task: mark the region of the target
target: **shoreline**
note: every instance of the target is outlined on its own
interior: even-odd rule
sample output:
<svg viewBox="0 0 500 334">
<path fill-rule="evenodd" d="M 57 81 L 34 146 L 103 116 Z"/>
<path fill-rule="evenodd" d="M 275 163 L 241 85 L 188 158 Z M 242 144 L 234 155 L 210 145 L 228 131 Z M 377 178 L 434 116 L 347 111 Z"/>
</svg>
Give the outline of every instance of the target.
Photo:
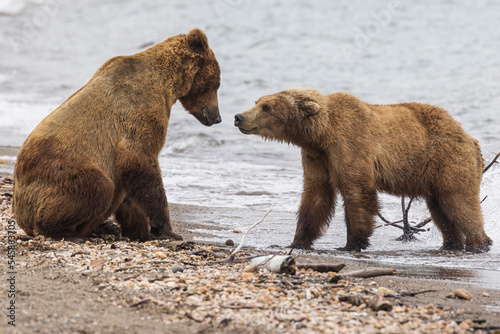
<svg viewBox="0 0 500 334">
<path fill-rule="evenodd" d="M 346 306 L 351 312 L 360 312 L 371 321 L 385 323 L 401 312 L 411 318 L 410 322 L 421 321 L 421 327 L 404 330 L 406 322 L 401 319 L 397 332 L 442 332 L 451 326 L 450 333 L 470 332 L 485 322 L 491 326 L 500 326 L 500 290 L 476 286 L 472 283 L 412 277 L 401 268 L 396 276 L 351 279 L 338 285 L 324 283 L 330 274 L 301 270 L 295 276 L 285 275 L 270 275 L 287 280 L 301 278 L 306 290 L 317 286 L 317 293 L 304 299 L 299 287 L 278 287 L 273 283 L 259 283 L 259 277 L 270 276 L 264 272 L 246 274 L 243 270 L 247 264 L 224 265 L 216 267 L 207 267 L 206 263 L 214 256 L 227 256 L 235 247 L 228 247 L 220 243 L 196 241 L 186 249 L 168 250 L 168 242 L 157 241 L 138 243 L 121 240 L 113 241 L 97 238 L 89 238 L 80 242 L 59 241 L 38 237 L 32 240 L 18 242 L 18 264 L 24 266 L 18 279 L 29 289 L 36 290 L 37 294 L 31 294 L 27 289 L 19 298 L 19 304 L 37 312 L 24 317 L 27 324 L 36 324 L 40 314 L 47 316 L 55 312 L 69 317 L 73 310 L 62 305 L 46 305 L 52 297 L 54 284 L 60 287 L 61 293 L 72 294 L 74 287 L 65 283 L 69 280 L 85 285 L 78 288 L 81 299 L 96 298 L 95 293 L 85 291 L 106 291 L 108 300 L 99 302 L 115 315 L 92 314 L 92 318 L 104 322 L 106 317 L 123 317 L 123 311 L 130 318 L 124 322 L 137 321 L 137 315 L 159 314 L 160 325 L 166 322 L 180 329 L 174 333 L 183 333 L 185 324 L 197 327 L 203 325 L 207 333 L 226 332 L 213 327 L 210 322 L 194 316 L 195 311 L 203 312 L 189 304 L 190 297 L 189 293 L 179 300 L 180 306 L 164 314 L 164 308 L 173 290 L 156 290 L 155 279 L 151 280 L 154 270 L 162 273 L 165 284 L 174 286 L 172 279 L 183 284 L 192 274 L 198 277 L 192 283 L 198 290 L 210 284 L 212 275 L 229 275 L 227 281 L 234 285 L 233 294 L 244 296 L 267 294 L 277 289 L 285 294 L 271 295 L 261 311 L 253 306 L 235 306 L 226 310 L 233 318 L 233 330 L 258 333 L 271 332 L 259 321 L 249 327 L 237 319 L 237 314 L 247 313 L 253 320 L 256 315 L 276 321 L 276 314 L 270 316 L 265 309 L 274 309 L 286 295 L 297 292 L 298 304 L 297 314 L 302 314 L 304 305 L 311 298 L 334 316 L 345 317 Z M 416 296 L 401 296 L 394 300 L 387 298 L 393 305 L 394 311 L 370 311 L 366 305 L 350 306 L 335 298 L 325 304 L 325 298 L 331 298 L 332 294 L 343 294 L 340 289 L 348 294 L 390 291 L 400 294 L 404 292 L 418 292 Z M 195 231 L 206 226 L 192 221 L 193 217 L 207 215 L 214 209 L 172 204 L 171 211 L 174 228 L 188 241 L 201 237 L 210 237 L 209 233 L 201 234 Z M 381 265 L 372 261 L 345 259 L 319 255 L 293 254 L 298 263 L 343 263 L 347 266 L 339 274 Z M 12 187 L 7 183 L 0 186 L 1 203 L 0 208 L 1 220 L 0 243 L 7 244 L 6 225 L 11 216 L 11 199 Z M 180 258 L 197 267 L 184 265 L 185 274 L 172 276 L 170 266 Z M 466 289 L 472 296 L 471 300 L 452 299 L 445 296 L 458 289 Z M 299 320 L 304 323 L 302 332 L 316 331 L 314 322 L 306 318 Z M 239 255 L 271 253 L 245 246 Z M 296 321 L 288 321 L 281 324 L 290 332 L 295 332 Z M 117 264 L 130 268 L 122 278 L 114 268 Z M 155 302 L 143 307 L 129 307 L 146 298 Z M 135 277 L 149 276 L 149 283 L 136 282 Z M 143 268 L 149 263 L 158 264 L 153 271 Z M 202 294 L 204 300 L 218 297 L 214 296 Z M 238 297 L 240 302 L 254 300 Z M 22 236 L 23 231 L 18 228 L 17 233 Z M 189 255 L 204 253 L 208 256 Z M 373 332 L 380 332 L 376 326 Z M 99 266 L 93 268 L 97 260 Z M 2 264 L 5 273 L 5 260 Z M 193 312 L 183 313 L 185 309 Z M 418 293 L 428 290 L 433 292 Z"/>
</svg>

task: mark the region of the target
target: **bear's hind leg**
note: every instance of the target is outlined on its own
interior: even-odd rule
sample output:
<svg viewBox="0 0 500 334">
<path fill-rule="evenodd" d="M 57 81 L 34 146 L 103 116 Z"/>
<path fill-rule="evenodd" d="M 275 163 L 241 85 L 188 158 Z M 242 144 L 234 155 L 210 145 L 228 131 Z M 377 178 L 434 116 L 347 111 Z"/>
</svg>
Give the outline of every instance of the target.
<svg viewBox="0 0 500 334">
<path fill-rule="evenodd" d="M 492 243 L 492 240 L 485 233 L 482 213 L 478 194 L 459 194 L 453 193 L 445 196 L 441 196 L 439 202 L 439 206 L 446 215 L 449 220 L 462 234 L 465 238 L 465 250 L 471 252 L 484 252 L 488 251 Z"/>
<path fill-rule="evenodd" d="M 57 179 L 53 180 L 53 185 L 45 192 L 40 205 L 37 211 L 35 222 L 35 232 L 48 237 L 59 238 L 78 237 L 76 238 L 88 237 L 98 224 L 102 223 L 107 218 L 106 214 L 110 207 L 114 191 L 114 184 L 99 168 L 91 168 L 76 170 L 71 170 L 66 174 L 60 173 Z"/>
<path fill-rule="evenodd" d="M 463 250 L 465 240 L 464 236 L 455 224 L 451 221 L 448 218 L 439 205 L 437 200 L 431 198 L 427 198 L 427 204 L 428 208 L 431 214 L 432 220 L 442 233 L 443 243 L 442 250 Z"/>
</svg>

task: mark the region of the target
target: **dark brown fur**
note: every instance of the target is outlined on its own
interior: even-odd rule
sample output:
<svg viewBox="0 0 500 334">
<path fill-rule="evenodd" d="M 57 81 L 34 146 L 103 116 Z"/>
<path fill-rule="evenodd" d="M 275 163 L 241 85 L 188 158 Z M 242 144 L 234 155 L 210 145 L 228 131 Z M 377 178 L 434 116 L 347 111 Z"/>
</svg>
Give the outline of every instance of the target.
<svg viewBox="0 0 500 334">
<path fill-rule="evenodd" d="M 132 239 L 147 240 L 160 237 L 181 238 L 171 230 L 168 207 L 158 162 L 158 155 L 165 142 L 171 107 L 177 100 L 203 124 L 209 126 L 220 121 L 217 97 L 217 91 L 220 81 L 220 69 L 204 33 L 198 29 L 192 29 L 189 34 L 171 37 L 135 55 L 112 58 L 99 68 L 90 81 L 42 121 L 30 135 L 19 152 L 15 169 L 14 200 L 14 212 L 17 223 L 29 235 L 39 234 L 55 238 L 88 236 L 97 226 L 114 212 L 124 235 Z"/>
<path fill-rule="evenodd" d="M 367 248 L 374 226 L 374 217 L 378 212 L 377 190 L 396 195 L 425 199 L 435 223 L 443 235 L 443 249 L 477 251 L 487 251 L 492 243 L 491 239 L 485 234 L 479 198 L 479 189 L 482 176 L 483 160 L 477 140 L 468 135 L 456 121 L 444 110 L 435 106 L 416 103 L 407 103 L 391 105 L 370 105 L 346 93 L 323 95 L 312 89 L 291 89 L 260 98 L 254 107 L 235 116 L 235 124 L 244 134 L 257 134 L 265 138 L 291 143 L 301 147 L 304 173 L 304 189 L 298 215 L 297 228 L 292 247 L 309 248 L 324 231 L 334 213 L 337 193 L 343 195 L 347 233 L 347 242 L 343 250 L 358 251 Z"/>
</svg>

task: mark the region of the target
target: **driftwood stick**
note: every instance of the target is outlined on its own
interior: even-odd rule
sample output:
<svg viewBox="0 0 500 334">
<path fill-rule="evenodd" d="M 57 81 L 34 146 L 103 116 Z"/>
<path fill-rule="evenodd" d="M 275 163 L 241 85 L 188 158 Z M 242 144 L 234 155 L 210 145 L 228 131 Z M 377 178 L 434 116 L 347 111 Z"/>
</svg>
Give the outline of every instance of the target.
<svg viewBox="0 0 500 334">
<path fill-rule="evenodd" d="M 136 302 L 129 305 L 129 307 L 136 307 L 138 306 L 152 301 L 151 297 L 147 297 L 145 298 L 140 300 Z"/>
<path fill-rule="evenodd" d="M 425 290 L 423 291 L 418 291 L 414 292 L 408 291 L 402 291 L 400 294 L 400 296 L 413 296 L 411 297 L 421 294 L 433 292 L 437 292 L 437 290 Z"/>
<path fill-rule="evenodd" d="M 375 277 L 379 276 L 396 275 L 398 271 L 392 268 L 367 268 L 369 269 L 365 269 L 346 273 L 338 276 L 344 277 L 359 278 L 364 278 Z"/>
<path fill-rule="evenodd" d="M 209 265 L 223 264 L 232 263 L 242 263 L 250 261 L 255 258 L 262 256 L 260 255 L 253 255 L 255 256 L 236 257 L 234 258 L 228 257 L 222 260 L 209 262 L 206 264 Z"/>
<path fill-rule="evenodd" d="M 208 265 L 222 264 L 227 263 L 246 262 L 260 256 L 253 256 L 238 258 L 236 258 L 236 254 L 243 246 L 244 241 L 246 236 L 250 230 L 259 224 L 262 223 L 267 216 L 272 210 L 274 207 L 274 205 L 272 205 L 261 219 L 248 228 L 248 229 L 244 234 L 240 243 L 234 251 L 230 254 L 228 258 L 218 261 L 209 262 Z"/>
<path fill-rule="evenodd" d="M 248 228 L 248 229 L 244 234 L 242 237 L 241 241 L 237 248 L 230 254 L 230 258 L 234 259 L 236 255 L 236 254 L 242 247 L 246 236 L 252 228 L 253 228 L 264 221 L 264 220 L 274 207 L 274 205 L 272 205 L 261 219 Z"/>
<path fill-rule="evenodd" d="M 296 264 L 297 269 L 303 269 L 308 270 L 306 269 L 311 269 L 318 272 L 338 272 L 342 270 L 345 266 L 345 264 L 339 264 L 319 263 L 304 263 L 300 264 Z"/>
</svg>

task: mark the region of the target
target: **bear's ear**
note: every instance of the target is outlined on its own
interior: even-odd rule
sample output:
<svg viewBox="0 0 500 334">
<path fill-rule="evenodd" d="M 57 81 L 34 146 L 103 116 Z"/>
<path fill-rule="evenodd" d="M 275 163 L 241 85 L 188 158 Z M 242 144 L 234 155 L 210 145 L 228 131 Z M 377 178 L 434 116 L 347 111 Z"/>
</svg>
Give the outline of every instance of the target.
<svg viewBox="0 0 500 334">
<path fill-rule="evenodd" d="M 318 103 L 308 100 L 310 101 L 302 101 L 299 105 L 300 110 L 305 113 L 306 116 L 310 116 L 314 115 L 318 113 L 320 109 L 320 105 Z"/>
<path fill-rule="evenodd" d="M 197 28 L 192 28 L 187 36 L 187 42 L 190 49 L 195 52 L 200 53 L 204 53 L 208 51 L 209 47 L 207 38 L 204 32 L 201 30 Z"/>
</svg>

